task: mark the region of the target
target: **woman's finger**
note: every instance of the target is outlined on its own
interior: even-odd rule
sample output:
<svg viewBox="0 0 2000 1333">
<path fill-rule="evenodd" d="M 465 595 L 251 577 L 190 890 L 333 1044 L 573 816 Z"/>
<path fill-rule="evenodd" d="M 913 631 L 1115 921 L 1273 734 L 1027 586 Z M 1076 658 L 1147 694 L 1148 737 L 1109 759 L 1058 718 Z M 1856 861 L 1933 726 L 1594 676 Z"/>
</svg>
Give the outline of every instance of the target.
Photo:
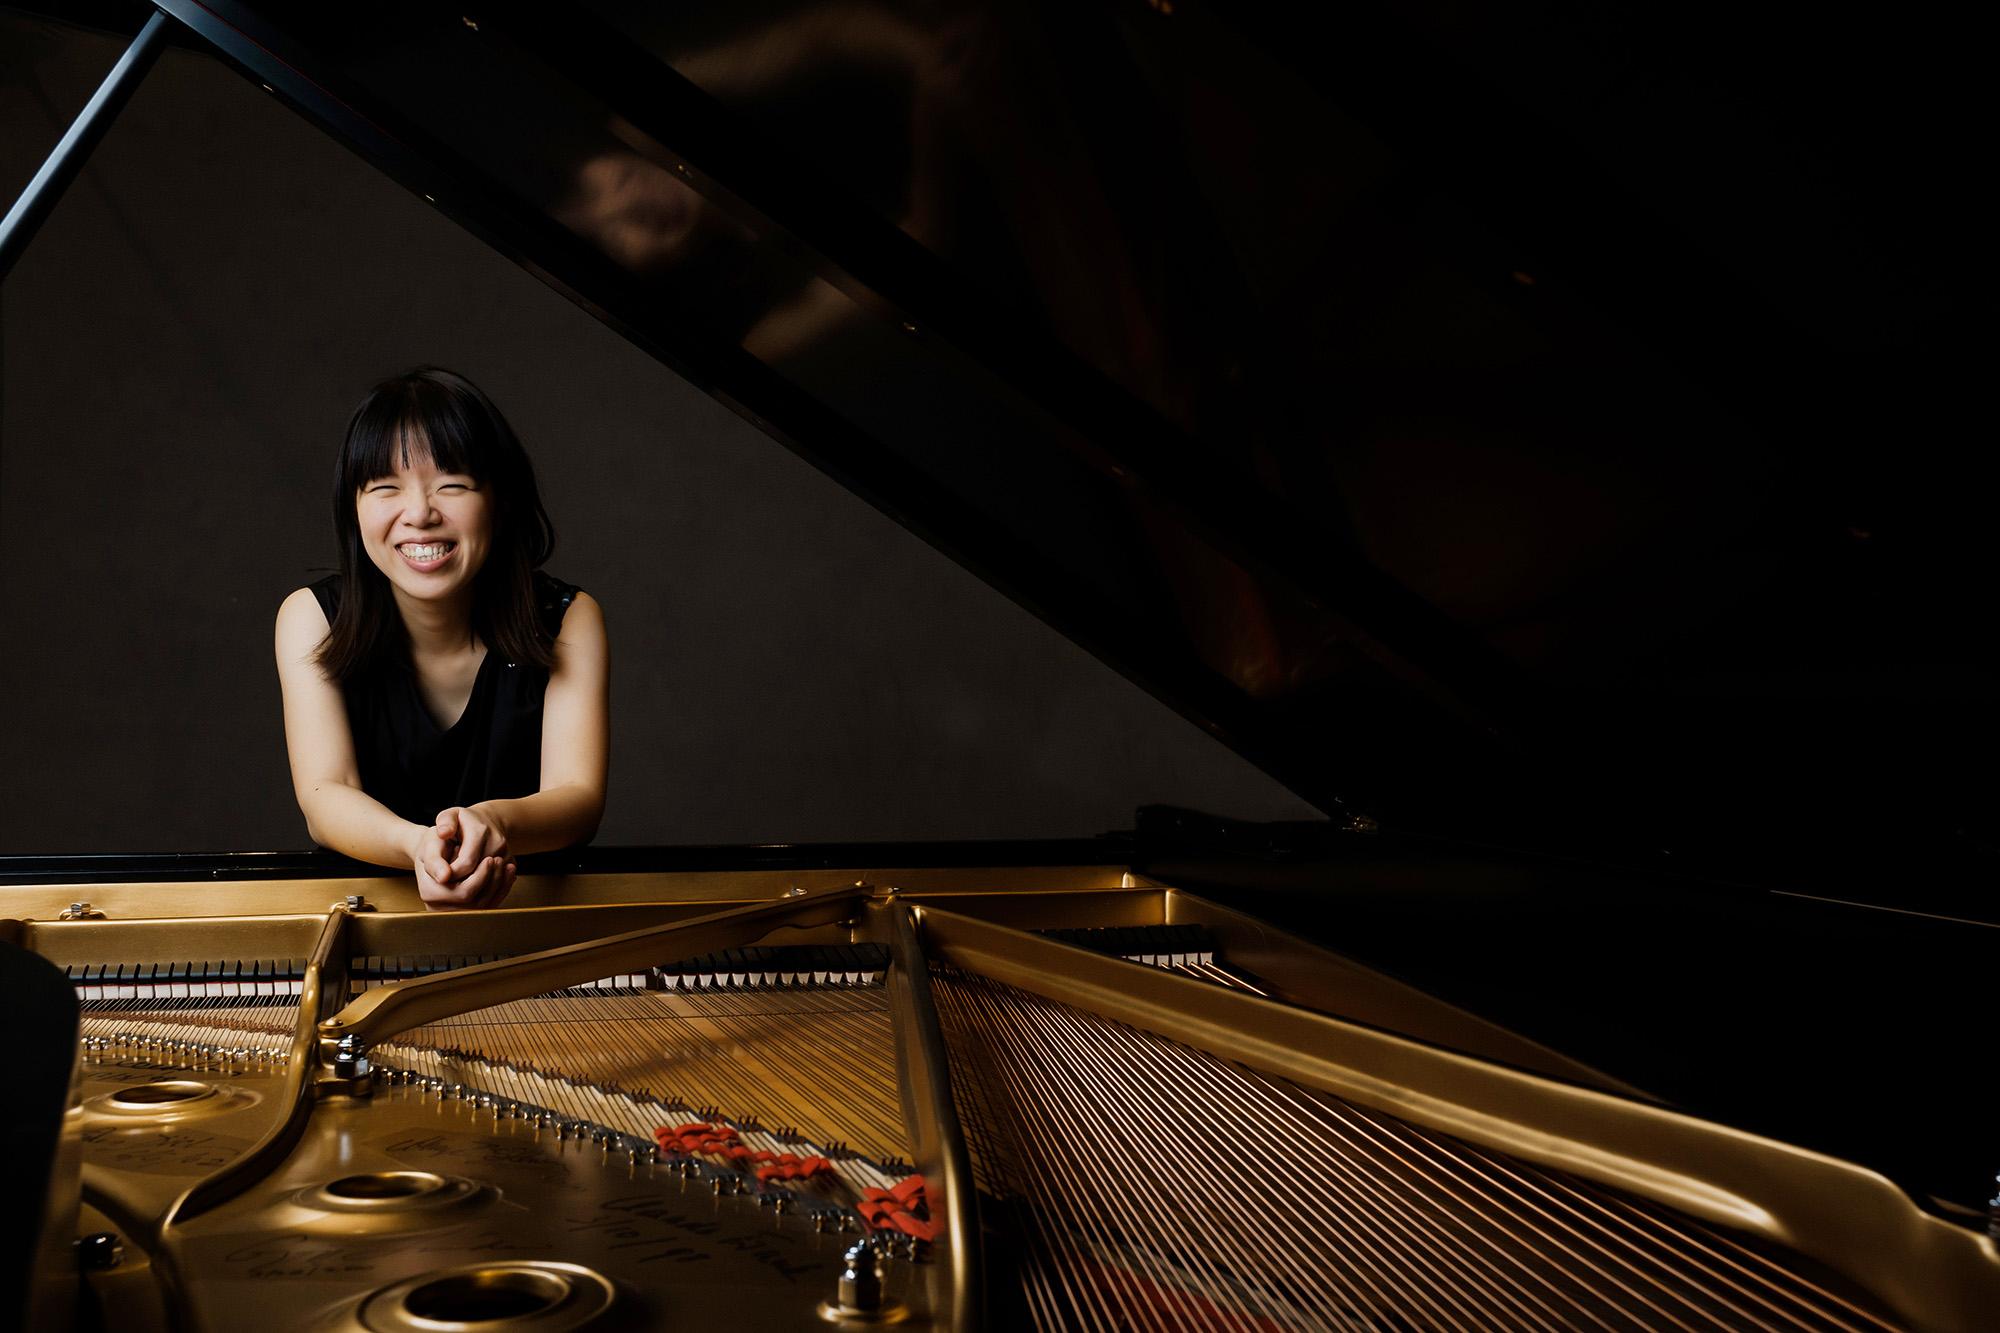
<svg viewBox="0 0 2000 1333">
<path fill-rule="evenodd" d="M 454 811 L 460 815 L 461 842 L 452 861 L 453 873 L 461 876 L 467 874 L 483 859 L 496 853 L 495 840 L 490 826 L 477 816 L 468 811 Z"/>
<path fill-rule="evenodd" d="M 416 849 L 413 866 L 420 879 L 428 879 L 440 885 L 449 883 L 453 877 L 451 873 L 445 849 L 436 826 L 424 830 Z"/>
<path fill-rule="evenodd" d="M 418 879 L 419 895 L 429 909 L 454 910 L 468 906 L 465 889 L 459 885 L 439 885 L 427 875 L 420 875 Z"/>
<path fill-rule="evenodd" d="M 488 857 L 477 861 L 471 869 L 459 879 L 455 887 L 458 892 L 460 902 L 469 906 L 477 906 L 495 877 L 497 858 Z"/>
<path fill-rule="evenodd" d="M 500 906 L 508 896 L 516 880 L 517 868 L 513 861 L 502 858 L 493 886 L 480 905 L 484 908 L 494 908 Z"/>
</svg>

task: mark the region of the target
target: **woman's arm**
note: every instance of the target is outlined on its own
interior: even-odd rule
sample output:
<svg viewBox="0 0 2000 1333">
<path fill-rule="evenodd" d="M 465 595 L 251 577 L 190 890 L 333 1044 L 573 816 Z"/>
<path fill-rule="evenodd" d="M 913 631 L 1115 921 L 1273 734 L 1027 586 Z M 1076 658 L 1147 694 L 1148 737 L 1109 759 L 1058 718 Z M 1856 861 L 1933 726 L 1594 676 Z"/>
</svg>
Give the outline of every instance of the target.
<svg viewBox="0 0 2000 1333">
<path fill-rule="evenodd" d="M 276 623 L 275 647 L 283 700 L 286 739 L 295 795 L 314 841 L 356 859 L 397 868 L 415 866 L 424 827 L 400 818 L 362 790 L 343 698 L 338 687 L 323 676 L 311 656 L 328 631 L 327 620 L 311 590 L 302 588 L 292 593 L 281 606 Z"/>
<path fill-rule="evenodd" d="M 479 802 L 467 812 L 491 825 L 509 856 L 568 847 L 588 840 L 596 831 L 604 808 L 608 747 L 608 646 L 601 605 L 586 592 L 578 592 L 565 614 L 555 648 L 555 662 L 544 697 L 540 790 L 532 796 Z M 461 845 L 461 856 L 474 857 L 483 853 L 482 840 L 468 835 Z M 453 873 L 463 873 L 454 860 Z"/>
</svg>

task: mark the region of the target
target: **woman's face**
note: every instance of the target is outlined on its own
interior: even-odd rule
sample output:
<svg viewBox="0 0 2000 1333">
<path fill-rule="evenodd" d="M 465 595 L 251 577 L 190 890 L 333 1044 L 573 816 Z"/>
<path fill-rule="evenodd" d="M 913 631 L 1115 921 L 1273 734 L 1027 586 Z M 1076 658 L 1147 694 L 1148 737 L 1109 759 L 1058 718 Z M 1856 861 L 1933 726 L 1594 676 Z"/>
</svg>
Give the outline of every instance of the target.
<svg viewBox="0 0 2000 1333">
<path fill-rule="evenodd" d="M 492 532 L 491 496 L 469 474 L 440 472 L 428 457 L 406 459 L 398 470 L 365 483 L 357 495 L 357 516 L 363 544 L 371 561 L 389 580 L 399 597 L 428 602 L 450 602 L 470 597 L 474 579 L 490 551 Z"/>
</svg>

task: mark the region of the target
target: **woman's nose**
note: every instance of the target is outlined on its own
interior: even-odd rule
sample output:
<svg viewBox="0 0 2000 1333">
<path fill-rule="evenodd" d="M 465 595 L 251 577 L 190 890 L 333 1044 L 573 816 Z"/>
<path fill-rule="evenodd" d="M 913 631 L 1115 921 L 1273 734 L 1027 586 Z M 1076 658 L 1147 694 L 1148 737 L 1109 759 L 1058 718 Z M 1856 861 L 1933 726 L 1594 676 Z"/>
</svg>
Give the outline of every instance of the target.
<svg viewBox="0 0 2000 1333">
<path fill-rule="evenodd" d="M 403 520 L 414 526 L 428 526 L 438 518 L 432 499 L 427 495 L 416 495 L 406 499 Z"/>
</svg>

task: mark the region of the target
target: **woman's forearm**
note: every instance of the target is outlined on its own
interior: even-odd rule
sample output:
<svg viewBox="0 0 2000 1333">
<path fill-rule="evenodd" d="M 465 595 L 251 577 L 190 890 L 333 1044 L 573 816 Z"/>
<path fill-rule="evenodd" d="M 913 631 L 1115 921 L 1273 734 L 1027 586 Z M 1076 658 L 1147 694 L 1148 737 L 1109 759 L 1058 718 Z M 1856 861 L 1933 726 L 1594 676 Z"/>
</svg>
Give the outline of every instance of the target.
<svg viewBox="0 0 2000 1333">
<path fill-rule="evenodd" d="M 321 845 L 361 861 L 408 870 L 412 867 L 424 828 L 399 817 L 360 789 L 331 781 L 297 793 L 311 836 Z"/>
<path fill-rule="evenodd" d="M 596 831 L 603 809 L 603 793 L 584 786 L 572 784 L 551 788 L 526 797 L 484 801 L 470 808 L 494 822 L 506 837 L 508 853 L 516 855 L 559 849 L 587 841 Z"/>
</svg>

